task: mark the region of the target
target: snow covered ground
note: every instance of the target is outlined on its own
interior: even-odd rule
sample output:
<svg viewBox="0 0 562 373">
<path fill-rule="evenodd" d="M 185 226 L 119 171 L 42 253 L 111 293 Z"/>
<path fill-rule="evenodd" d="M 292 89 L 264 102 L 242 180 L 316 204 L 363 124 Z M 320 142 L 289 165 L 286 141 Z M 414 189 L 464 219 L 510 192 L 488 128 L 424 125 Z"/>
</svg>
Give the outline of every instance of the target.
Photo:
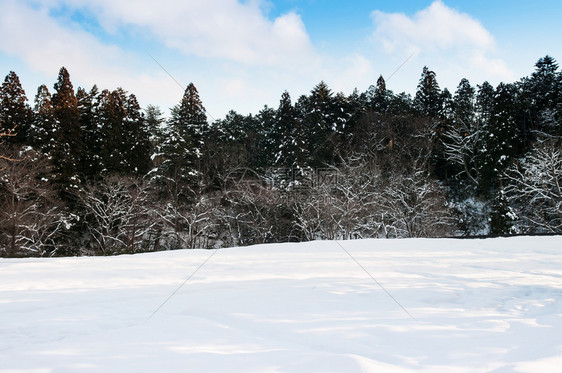
<svg viewBox="0 0 562 373">
<path fill-rule="evenodd" d="M 341 241 L 342 246 L 396 299 L 396 303 L 336 242 L 267 245 L 211 251 L 198 250 L 166 252 L 130 256 L 45 259 L 0 259 L 0 372 L 372 372 L 562 372 L 562 237 L 523 237 L 506 239 L 468 240 L 429 239 Z M 167 298 L 212 254 L 207 263 L 164 304 Z"/>
</svg>

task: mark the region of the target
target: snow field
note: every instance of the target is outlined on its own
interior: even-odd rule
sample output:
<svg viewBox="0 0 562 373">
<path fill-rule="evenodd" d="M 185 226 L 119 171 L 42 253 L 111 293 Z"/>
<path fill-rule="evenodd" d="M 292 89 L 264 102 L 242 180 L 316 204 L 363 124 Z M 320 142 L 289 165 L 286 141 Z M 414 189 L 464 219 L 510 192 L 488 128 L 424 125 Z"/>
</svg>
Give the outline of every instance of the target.
<svg viewBox="0 0 562 373">
<path fill-rule="evenodd" d="M 446 372 L 559 372 L 562 366 L 562 237 L 520 237 L 505 239 L 467 240 L 427 239 L 339 241 L 346 249 L 415 319 L 410 318 L 334 241 L 265 245 L 220 250 L 165 303 L 166 299 L 214 252 L 203 250 L 186 250 L 125 256 L 42 259 L 0 259 L 0 372 Z"/>
</svg>

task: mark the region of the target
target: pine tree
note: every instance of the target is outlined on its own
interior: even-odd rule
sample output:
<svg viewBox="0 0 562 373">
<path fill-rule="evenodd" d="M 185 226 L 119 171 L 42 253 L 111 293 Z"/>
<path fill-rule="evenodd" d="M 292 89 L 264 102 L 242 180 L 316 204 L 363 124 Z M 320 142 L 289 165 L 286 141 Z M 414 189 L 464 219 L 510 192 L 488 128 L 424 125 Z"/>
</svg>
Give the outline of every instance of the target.
<svg viewBox="0 0 562 373">
<path fill-rule="evenodd" d="M 335 156 L 332 164 L 337 163 L 346 158 L 351 152 L 350 145 L 353 140 L 353 134 L 358 123 L 359 118 L 362 112 L 364 112 L 358 93 L 355 90 L 349 97 L 340 92 L 335 95 L 333 105 L 333 119 L 334 123 L 333 128 L 333 151 Z"/>
<path fill-rule="evenodd" d="M 98 104 L 96 116 L 96 124 L 100 130 L 100 159 L 103 166 L 102 172 L 106 174 L 122 174 L 126 172 L 127 166 L 124 157 L 124 152 L 126 151 L 125 132 L 123 126 L 124 118 L 126 114 L 122 96 L 119 91 L 115 91 L 103 90 L 98 97 Z"/>
<path fill-rule="evenodd" d="M 84 145 L 82 142 L 82 131 L 80 123 L 80 112 L 78 108 L 78 101 L 75 95 L 68 71 L 63 66 L 59 72 L 58 79 L 54 86 L 55 93 L 53 94 L 51 102 L 53 107 L 55 117 L 59 124 L 60 130 L 57 137 L 56 146 L 53 152 L 53 159 L 56 177 L 63 192 L 69 192 L 71 188 L 75 188 L 80 179 L 80 164 L 84 154 Z"/>
<path fill-rule="evenodd" d="M 152 146 L 150 140 L 150 134 L 142 111 L 135 95 L 124 96 L 125 115 L 123 124 L 123 128 L 125 136 L 125 142 L 123 147 L 124 153 L 125 163 L 127 167 L 126 171 L 130 174 L 138 176 L 143 176 L 149 171 L 151 164 L 151 160 Z"/>
<path fill-rule="evenodd" d="M 78 107 L 80 114 L 80 124 L 82 132 L 82 141 L 84 145 L 84 155 L 81 167 L 85 176 L 88 180 L 100 178 L 103 167 L 100 155 L 101 153 L 101 141 L 103 137 L 102 132 L 97 119 L 99 103 L 99 92 L 98 88 L 95 84 L 89 92 L 82 88 L 78 88 L 77 93 Z"/>
<path fill-rule="evenodd" d="M 475 117 L 475 89 L 472 87 L 467 79 L 463 78 L 459 84 L 455 93 L 454 100 L 454 115 L 453 120 L 455 126 L 470 132 L 475 125 L 474 121 Z"/>
<path fill-rule="evenodd" d="M 481 179 L 480 187 L 485 192 L 494 187 L 498 186 L 499 177 L 502 171 L 509 165 L 513 158 L 517 156 L 520 146 L 519 128 L 515 118 L 515 106 L 517 91 L 515 85 L 500 83 L 497 88 L 495 94 L 489 120 L 482 128 L 480 143 L 481 145 L 479 159 Z"/>
<path fill-rule="evenodd" d="M 476 114 L 477 126 L 481 127 L 489 121 L 491 115 L 495 93 L 495 89 L 489 82 L 485 81 L 483 84 L 478 86 L 478 91 L 476 97 Z"/>
<path fill-rule="evenodd" d="M 337 121 L 334 114 L 334 95 L 325 82 L 322 81 L 313 88 L 309 97 L 304 100 L 300 100 L 299 104 L 305 104 L 301 108 L 303 119 L 303 128 L 306 138 L 307 150 L 309 154 L 309 165 L 313 167 L 324 167 L 328 164 L 333 163 L 335 154 L 334 150 L 336 143 L 336 139 Z"/>
<path fill-rule="evenodd" d="M 526 129 L 528 130 L 528 142 L 532 142 L 537 135 L 542 138 L 562 135 L 562 73 L 558 72 L 558 65 L 555 59 L 547 55 L 537 61 L 535 65 L 536 69 L 530 77 L 523 79 L 520 85 L 522 91 L 521 98 L 523 111 L 525 112 Z"/>
<path fill-rule="evenodd" d="M 431 158 L 432 173 L 444 181 L 448 178 L 449 172 L 446 153 L 444 144 L 445 134 L 449 131 L 452 124 L 454 108 L 454 102 L 451 93 L 446 87 L 440 94 L 440 100 L 442 105 L 437 116 L 441 119 L 434 126 L 432 143 Z"/>
<path fill-rule="evenodd" d="M 246 166 L 254 170 L 262 169 L 266 164 L 264 150 L 265 152 L 266 142 L 264 136 L 266 124 L 270 124 L 274 122 L 275 110 L 266 106 L 255 116 L 251 114 L 245 117 L 243 121 L 243 127 L 245 134 L 242 144 L 244 149 L 247 154 L 246 161 Z"/>
<path fill-rule="evenodd" d="M 304 141 L 301 127 L 296 115 L 296 113 L 291 101 L 291 98 L 288 92 L 283 92 L 279 106 L 276 112 L 274 126 L 271 135 L 271 146 L 274 156 L 273 164 L 278 167 L 298 168 L 299 166 L 303 166 L 304 158 L 306 154 Z"/>
<path fill-rule="evenodd" d="M 28 144 L 29 133 L 32 120 L 32 111 L 27 102 L 27 98 L 25 92 L 22 87 L 18 76 L 15 72 L 11 71 L 6 77 L 0 88 L 0 133 L 6 133 L 13 130 L 13 136 L 7 137 L 10 143 L 19 145 Z"/>
<path fill-rule="evenodd" d="M 175 106 L 172 110 L 165 139 L 159 152 L 162 159 L 158 168 L 157 181 L 165 181 L 169 192 L 177 199 L 189 199 L 190 195 L 189 188 L 194 185 L 199 174 L 203 143 L 203 134 L 206 130 L 208 124 L 204 106 L 194 85 L 190 83 L 186 89 L 180 104 Z"/>
<path fill-rule="evenodd" d="M 500 190 L 492 202 L 489 224 L 490 234 L 495 235 L 507 234 L 514 233 L 514 221 L 516 220 L 516 216 L 509 204 L 504 192 Z"/>
<path fill-rule="evenodd" d="M 414 101 L 410 95 L 403 92 L 396 95 L 391 95 L 391 99 L 388 111 L 389 114 L 396 115 L 409 115 L 415 112 L 415 108 Z"/>
<path fill-rule="evenodd" d="M 376 83 L 376 87 L 370 87 L 368 97 L 369 95 L 369 108 L 375 112 L 382 113 L 386 113 L 390 105 L 392 98 L 392 92 L 387 90 L 386 83 L 382 75 L 380 75 Z"/>
<path fill-rule="evenodd" d="M 150 158 L 152 154 L 152 146 L 150 142 L 150 135 L 136 97 L 127 93 L 121 87 L 111 92 L 104 90 L 96 97 L 95 125 L 93 129 L 94 137 L 92 147 L 98 149 L 98 158 L 102 167 L 101 173 L 111 174 L 142 176 L 148 172 L 150 165 Z"/>
<path fill-rule="evenodd" d="M 442 102 L 441 101 L 441 91 L 437 82 L 435 73 L 424 66 L 421 76 L 414 101 L 414 105 L 416 108 L 420 115 L 430 117 L 437 117 L 441 109 Z"/>
<path fill-rule="evenodd" d="M 165 123 L 164 114 L 158 106 L 148 105 L 145 110 L 145 119 L 146 127 L 150 135 L 150 140 L 154 147 L 159 144 L 163 141 L 164 133 L 163 124 Z"/>
<path fill-rule="evenodd" d="M 35 99 L 33 124 L 31 134 L 34 146 L 48 156 L 52 156 L 56 146 L 56 142 L 58 138 L 60 129 L 58 121 L 55 117 L 53 108 L 51 102 L 51 95 L 48 89 L 45 85 L 41 85 L 38 89 Z"/>
</svg>

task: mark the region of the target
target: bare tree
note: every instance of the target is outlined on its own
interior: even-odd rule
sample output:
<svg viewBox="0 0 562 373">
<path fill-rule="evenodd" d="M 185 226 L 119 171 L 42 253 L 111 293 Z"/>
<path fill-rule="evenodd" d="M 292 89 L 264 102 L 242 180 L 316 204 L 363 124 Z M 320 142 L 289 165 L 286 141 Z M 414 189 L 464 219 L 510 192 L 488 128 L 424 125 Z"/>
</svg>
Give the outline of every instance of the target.
<svg viewBox="0 0 562 373">
<path fill-rule="evenodd" d="M 189 203 L 171 199 L 167 200 L 155 209 L 159 219 L 163 222 L 165 231 L 164 235 L 173 238 L 168 243 L 168 247 L 174 249 L 187 248 L 191 249 L 198 248 L 207 248 L 211 246 L 211 238 L 214 234 L 216 224 L 214 218 L 216 214 L 214 200 L 210 195 L 206 195 L 201 192 L 196 192 L 192 190 L 193 194 Z"/>
<path fill-rule="evenodd" d="M 397 229 L 397 235 L 401 237 L 428 237 L 443 236 L 450 232 L 452 224 L 451 215 L 446 203 L 445 193 L 437 182 L 430 179 L 425 170 L 418 170 L 413 173 L 392 177 L 382 194 L 382 208 L 385 212 L 385 220 Z"/>
<path fill-rule="evenodd" d="M 0 215 L 3 223 L 0 229 L 0 245 L 4 255 L 15 256 L 55 254 L 59 244 L 58 238 L 69 225 L 69 220 L 56 200 L 54 193 L 45 177 L 49 171 L 49 161 L 39 153 L 30 150 L 17 152 L 19 161 L 0 159 Z"/>
<path fill-rule="evenodd" d="M 140 180 L 128 177 L 113 176 L 99 182 L 86 185 L 78 194 L 86 213 L 86 225 L 94 244 L 96 251 L 104 255 L 120 253 L 132 253 L 143 250 L 142 243 L 149 234 L 156 223 L 156 219 L 151 216 L 151 212 L 148 192 L 146 187 Z"/>
<path fill-rule="evenodd" d="M 562 150 L 558 142 L 551 143 L 539 144 L 524 158 L 518 163 L 509 168 L 505 174 L 505 178 L 508 183 L 504 189 L 509 202 L 517 209 L 519 217 L 526 230 L 554 233 L 562 233 Z"/>
<path fill-rule="evenodd" d="M 392 234 L 393 228 L 390 224 L 385 223 L 381 194 L 383 179 L 377 166 L 360 159 L 346 161 L 340 168 L 333 167 L 316 171 L 315 182 L 308 192 L 300 195 L 295 206 L 295 224 L 303 233 L 306 239 L 349 239 L 388 236 Z"/>
<path fill-rule="evenodd" d="M 3 146 L 5 138 L 15 136 L 15 128 L 12 128 L 14 129 L 0 131 L 0 146 Z M 3 150 L 0 154 L 0 160 L 6 161 L 10 161 L 14 160 L 13 156 L 3 154 L 1 153 L 5 153 L 5 149 L 3 149 Z M 0 170 L 3 170 L 5 168 L 0 167 Z"/>
<path fill-rule="evenodd" d="M 290 202 L 283 191 L 252 173 L 241 173 L 237 181 L 230 184 L 228 188 L 223 191 L 223 200 L 224 208 L 222 209 L 221 222 L 224 227 L 228 229 L 234 244 L 241 245 L 257 244 L 274 241 L 281 241 L 280 235 L 284 224 L 281 216 L 286 204 Z M 283 232 L 289 236 L 291 232 Z"/>
<path fill-rule="evenodd" d="M 466 126 L 461 127 L 457 126 L 453 126 L 446 131 L 443 136 L 443 143 L 446 157 L 449 162 L 460 167 L 460 174 L 464 174 L 474 185 L 479 186 L 477 169 L 478 170 L 477 160 L 479 145 L 479 137 L 480 133 L 477 129 L 473 130 Z"/>
</svg>

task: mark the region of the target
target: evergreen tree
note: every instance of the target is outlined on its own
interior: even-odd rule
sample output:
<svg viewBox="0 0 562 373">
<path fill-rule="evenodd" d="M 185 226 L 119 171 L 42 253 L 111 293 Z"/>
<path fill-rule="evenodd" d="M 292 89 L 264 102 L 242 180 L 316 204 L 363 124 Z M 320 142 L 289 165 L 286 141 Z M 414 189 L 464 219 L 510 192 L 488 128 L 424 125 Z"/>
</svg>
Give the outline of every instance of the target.
<svg viewBox="0 0 562 373">
<path fill-rule="evenodd" d="M 138 103 L 136 96 L 133 94 L 126 96 L 122 91 L 125 110 L 125 115 L 123 124 L 123 128 L 125 136 L 125 141 L 123 145 L 123 154 L 127 168 L 126 171 L 130 174 L 138 176 L 143 176 L 149 171 L 151 164 L 152 146 L 150 140 L 150 133 L 146 123 L 145 118 Z"/>
<path fill-rule="evenodd" d="M 276 112 L 274 126 L 270 138 L 272 150 L 274 155 L 273 164 L 278 167 L 298 168 L 299 166 L 303 166 L 306 153 L 302 130 L 288 92 L 283 92 L 279 106 Z"/>
<path fill-rule="evenodd" d="M 442 103 L 441 109 L 439 110 L 438 117 L 441 119 L 435 124 L 432 142 L 431 161 L 432 172 L 440 179 L 445 180 L 448 178 L 448 169 L 447 158 L 445 148 L 443 143 L 445 134 L 450 129 L 454 110 L 454 104 L 452 96 L 449 90 L 446 88 L 440 93 L 440 100 Z"/>
<path fill-rule="evenodd" d="M 520 85 L 522 90 L 521 99 L 522 103 L 522 107 L 525 113 L 525 121 L 527 133 L 527 142 L 531 142 L 537 135 L 542 138 L 562 135 L 562 73 L 558 72 L 558 65 L 555 59 L 548 55 L 538 60 L 535 65 L 536 69 L 530 77 L 523 79 Z"/>
<path fill-rule="evenodd" d="M 414 106 L 420 115 L 430 117 L 437 117 L 441 109 L 441 91 L 437 82 L 435 73 L 424 66 L 421 76 L 414 101 Z"/>
<path fill-rule="evenodd" d="M 84 145 L 84 155 L 81 166 L 84 174 L 87 179 L 94 179 L 100 176 L 103 168 L 103 164 L 101 158 L 101 142 L 103 138 L 102 129 L 98 121 L 98 109 L 100 102 L 99 97 L 99 90 L 95 84 L 89 92 L 82 88 L 78 88 L 76 95 L 78 102 L 78 107 L 80 114 L 80 124 L 83 136 L 82 141 Z"/>
<path fill-rule="evenodd" d="M 251 132 L 252 134 L 249 139 L 249 147 L 248 149 L 252 155 L 249 159 L 249 167 L 257 170 L 261 170 L 272 166 L 272 155 L 270 142 L 272 130 L 275 125 L 275 119 L 277 112 L 277 110 L 266 105 L 252 120 Z"/>
<path fill-rule="evenodd" d="M 163 140 L 164 135 L 164 131 L 163 124 L 165 123 L 164 114 L 158 106 L 148 105 L 145 111 L 145 119 L 146 127 L 150 135 L 150 140 L 154 147 L 160 144 Z"/>
<path fill-rule="evenodd" d="M 497 235 L 515 233 L 513 225 L 516 219 L 516 215 L 510 207 L 503 191 L 500 190 L 494 199 L 492 203 L 489 222 L 489 226 L 490 234 Z"/>
<path fill-rule="evenodd" d="M 478 86 L 478 91 L 476 97 L 476 114 L 477 126 L 481 127 L 489 121 L 491 115 L 495 93 L 495 89 L 489 82 L 485 81 L 483 84 Z"/>
<path fill-rule="evenodd" d="M 100 131 L 100 142 L 100 160 L 103 167 L 102 172 L 108 174 L 117 174 L 125 172 L 127 168 L 125 161 L 123 152 L 125 147 L 125 132 L 123 126 L 123 122 L 125 115 L 125 108 L 121 96 L 118 91 L 103 90 L 98 96 L 98 104 L 96 118 L 96 123 Z"/>
<path fill-rule="evenodd" d="M 48 89 L 45 85 L 41 85 L 38 89 L 35 99 L 33 122 L 31 134 L 33 146 L 35 146 L 46 155 L 51 156 L 56 148 L 56 142 L 59 136 L 60 127 L 58 121 L 55 117 L 53 108 L 51 102 L 51 95 Z"/>
<path fill-rule="evenodd" d="M 165 139 L 159 153 L 162 158 L 158 170 L 158 180 L 164 180 L 169 192 L 177 199 L 189 199 L 189 188 L 194 185 L 199 174 L 203 143 L 203 134 L 207 128 L 207 119 L 204 108 L 196 88 L 191 82 L 186 89 L 180 104 L 175 106 L 172 110 Z"/>
<path fill-rule="evenodd" d="M 152 151 L 150 142 L 148 129 L 146 128 L 144 118 L 135 95 L 130 95 L 121 88 L 111 92 L 104 90 L 97 97 L 95 121 L 96 125 L 94 129 L 97 135 L 93 145 L 98 148 L 103 173 L 141 176 L 148 172 L 150 165 L 150 159 Z"/>
<path fill-rule="evenodd" d="M 441 91 L 439 102 L 440 100 L 441 106 L 438 112 L 438 117 L 444 121 L 448 121 L 452 120 L 454 109 L 454 102 L 453 97 L 450 91 L 446 87 Z"/>
<path fill-rule="evenodd" d="M 80 112 L 78 108 L 78 101 L 75 95 L 68 71 L 63 66 L 59 72 L 58 79 L 54 86 L 55 93 L 53 95 L 51 101 L 55 117 L 59 123 L 60 129 L 57 133 L 56 147 L 53 152 L 53 160 L 56 177 L 63 192 L 67 192 L 76 186 L 79 181 L 80 167 L 80 163 L 84 155 L 84 145 L 82 142 L 82 131 L 80 123 Z"/>
<path fill-rule="evenodd" d="M 453 100 L 454 106 L 453 122 L 455 126 L 469 132 L 472 130 L 475 125 L 474 121 L 475 119 L 475 89 L 472 87 L 467 79 L 463 78 L 458 86 Z"/>
<path fill-rule="evenodd" d="M 242 142 L 243 149 L 246 154 L 246 167 L 256 170 L 261 169 L 265 163 L 264 155 L 265 143 L 265 139 L 262 138 L 265 131 L 264 126 L 267 122 L 272 123 L 274 120 L 275 110 L 265 106 L 259 113 L 257 116 L 251 115 L 246 116 L 242 122 L 245 135 Z"/>
<path fill-rule="evenodd" d="M 391 99 L 388 111 L 389 114 L 396 115 L 409 115 L 415 112 L 415 108 L 414 101 L 410 95 L 405 93 L 406 92 L 402 92 L 396 95 L 390 95 Z"/>
<path fill-rule="evenodd" d="M 335 95 L 333 106 L 333 119 L 334 123 L 333 128 L 333 144 L 334 160 L 332 164 L 337 163 L 346 158 L 351 151 L 350 146 L 353 140 L 353 134 L 358 123 L 358 120 L 364 110 L 359 96 L 356 91 L 349 96 L 347 96 L 340 92 Z"/>
<path fill-rule="evenodd" d="M 392 91 L 387 90 L 386 83 L 382 75 L 380 75 L 376 83 L 376 87 L 370 87 L 368 92 L 369 102 L 369 108 L 375 112 L 382 113 L 386 113 L 390 105 L 392 98 Z"/>
<path fill-rule="evenodd" d="M 0 133 L 7 133 L 13 130 L 14 135 L 9 137 L 8 140 L 10 143 L 20 145 L 28 143 L 29 132 L 32 120 L 32 111 L 27 102 L 28 100 L 22 87 L 18 76 L 15 72 L 11 71 L 6 77 L 0 88 Z"/>
<path fill-rule="evenodd" d="M 482 191 L 487 192 L 490 188 L 498 186 L 499 177 L 501 173 L 510 163 L 513 158 L 516 157 L 520 148 L 520 141 L 518 125 L 515 118 L 515 106 L 517 90 L 515 85 L 500 83 L 496 89 L 489 120 L 482 128 L 481 137 L 481 146 L 479 159 Z"/>
<path fill-rule="evenodd" d="M 306 138 L 307 150 L 309 154 L 309 165 L 313 167 L 324 167 L 328 164 L 333 163 L 335 154 L 334 149 L 335 148 L 337 123 L 334 113 L 334 99 L 333 94 L 325 82 L 322 81 L 313 88 L 309 97 L 300 101 L 303 118 L 303 128 Z"/>
</svg>

